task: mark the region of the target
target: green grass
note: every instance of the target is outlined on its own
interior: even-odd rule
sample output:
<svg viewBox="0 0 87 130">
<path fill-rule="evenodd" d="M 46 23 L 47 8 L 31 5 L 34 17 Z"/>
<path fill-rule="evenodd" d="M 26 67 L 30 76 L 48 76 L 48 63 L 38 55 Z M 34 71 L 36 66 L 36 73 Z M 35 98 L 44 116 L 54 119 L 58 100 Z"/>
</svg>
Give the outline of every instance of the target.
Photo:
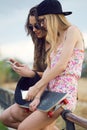
<svg viewBox="0 0 87 130">
<path fill-rule="evenodd" d="M 0 121 L 0 130 L 8 130 L 7 126 L 6 128 Z"/>
</svg>

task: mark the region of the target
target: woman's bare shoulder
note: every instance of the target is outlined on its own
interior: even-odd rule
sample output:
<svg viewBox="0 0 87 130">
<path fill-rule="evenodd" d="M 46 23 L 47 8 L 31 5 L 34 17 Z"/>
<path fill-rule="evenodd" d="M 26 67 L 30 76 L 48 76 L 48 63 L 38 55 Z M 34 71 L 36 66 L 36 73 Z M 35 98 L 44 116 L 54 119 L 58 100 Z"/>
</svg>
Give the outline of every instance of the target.
<svg viewBox="0 0 87 130">
<path fill-rule="evenodd" d="M 68 33 L 74 33 L 77 34 L 75 33 L 80 34 L 81 33 L 80 29 L 76 26 L 75 25 L 71 25 L 67 30 Z"/>
<path fill-rule="evenodd" d="M 73 37 L 76 42 L 75 47 L 79 49 L 84 49 L 84 45 L 82 32 L 80 30 L 77 26 L 73 25 L 74 26 L 70 26 L 68 29 L 68 34 L 69 38 L 71 34 L 72 38 Z"/>
</svg>

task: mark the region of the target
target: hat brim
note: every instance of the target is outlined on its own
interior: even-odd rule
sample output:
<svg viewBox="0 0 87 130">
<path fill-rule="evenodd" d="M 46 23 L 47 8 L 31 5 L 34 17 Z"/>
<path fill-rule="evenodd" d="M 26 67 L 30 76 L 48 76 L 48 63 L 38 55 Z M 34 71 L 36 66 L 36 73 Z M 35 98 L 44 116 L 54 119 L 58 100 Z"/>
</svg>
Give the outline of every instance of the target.
<svg viewBox="0 0 87 130">
<path fill-rule="evenodd" d="M 49 12 L 45 10 L 46 11 L 40 12 L 39 11 L 38 16 L 46 15 L 53 14 L 58 14 L 66 16 L 72 14 L 72 12 L 62 12 L 54 11 L 56 12 L 49 11 Z"/>
<path fill-rule="evenodd" d="M 73 14 L 71 13 L 73 12 L 63 12 L 62 14 L 66 16 L 69 15 Z"/>
<path fill-rule="evenodd" d="M 20 105 L 24 105 L 27 101 L 22 99 L 22 96 L 21 91 L 24 90 L 28 90 L 30 86 L 31 87 L 32 86 L 42 78 L 37 74 L 32 78 L 26 77 L 21 77 L 18 82 L 16 87 L 15 92 L 14 98 L 16 103 Z"/>
</svg>

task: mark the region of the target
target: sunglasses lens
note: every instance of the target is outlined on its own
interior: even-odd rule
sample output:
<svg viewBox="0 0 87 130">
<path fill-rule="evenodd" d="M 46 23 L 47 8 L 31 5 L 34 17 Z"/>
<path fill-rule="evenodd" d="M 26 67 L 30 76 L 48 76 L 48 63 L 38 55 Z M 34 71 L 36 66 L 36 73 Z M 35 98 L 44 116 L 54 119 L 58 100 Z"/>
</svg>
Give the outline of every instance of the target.
<svg viewBox="0 0 87 130">
<path fill-rule="evenodd" d="M 41 29 L 41 27 L 37 22 L 34 26 L 37 30 Z"/>
<path fill-rule="evenodd" d="M 28 28 L 33 31 L 33 26 L 31 25 L 29 25 Z"/>
<path fill-rule="evenodd" d="M 40 24 L 37 23 L 33 25 L 30 24 L 28 27 L 32 32 L 34 27 L 35 28 L 38 30 L 42 28 L 41 27 Z"/>
</svg>

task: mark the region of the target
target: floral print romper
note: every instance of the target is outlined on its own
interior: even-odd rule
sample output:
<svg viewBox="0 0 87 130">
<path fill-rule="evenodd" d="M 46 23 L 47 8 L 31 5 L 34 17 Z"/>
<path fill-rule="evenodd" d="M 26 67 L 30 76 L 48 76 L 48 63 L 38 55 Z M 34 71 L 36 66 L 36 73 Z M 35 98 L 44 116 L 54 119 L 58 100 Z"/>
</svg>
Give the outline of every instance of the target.
<svg viewBox="0 0 87 130">
<path fill-rule="evenodd" d="M 49 85 L 48 89 L 51 91 L 53 91 L 67 93 L 68 104 L 64 106 L 66 107 L 63 108 L 68 109 L 72 111 L 75 109 L 77 101 L 77 87 L 78 83 L 77 82 L 81 75 L 82 67 L 82 65 L 84 57 L 84 51 L 76 48 L 74 48 L 73 53 L 70 59 L 70 61 L 69 61 L 65 71 L 63 72 L 58 76 L 54 79 L 50 81 L 48 87 Z M 58 61 L 58 60 L 60 57 L 62 51 L 62 47 L 60 47 L 57 49 L 57 53 L 55 56 L 53 52 L 52 52 L 50 57 L 51 61 L 51 68 L 55 66 Z"/>
</svg>

